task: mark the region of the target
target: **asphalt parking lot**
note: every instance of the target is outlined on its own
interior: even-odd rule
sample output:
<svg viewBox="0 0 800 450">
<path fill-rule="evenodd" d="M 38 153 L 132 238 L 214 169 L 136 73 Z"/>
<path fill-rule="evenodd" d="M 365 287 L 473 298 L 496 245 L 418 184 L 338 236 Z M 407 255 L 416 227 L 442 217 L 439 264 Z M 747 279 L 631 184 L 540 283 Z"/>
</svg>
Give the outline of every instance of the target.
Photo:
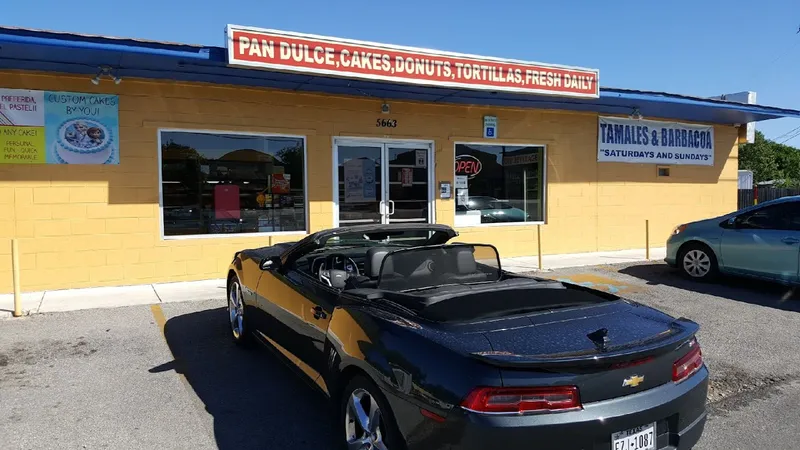
<svg viewBox="0 0 800 450">
<path fill-rule="evenodd" d="M 241 351 L 228 340 L 225 309 L 221 302 L 207 301 L 44 314 L 0 321 L 0 449 L 114 449 L 127 448 L 264 449 L 329 449 L 332 429 L 322 398 L 295 377 L 293 373 L 266 350 Z M 786 288 L 763 283 L 725 279 L 711 285 L 684 280 L 661 263 L 646 263 L 561 270 L 539 274 L 606 289 L 701 323 L 700 340 L 712 377 L 709 423 L 698 449 L 790 448 L 797 436 L 796 425 L 800 420 L 800 353 L 795 350 L 800 338 L 800 299 Z"/>
</svg>

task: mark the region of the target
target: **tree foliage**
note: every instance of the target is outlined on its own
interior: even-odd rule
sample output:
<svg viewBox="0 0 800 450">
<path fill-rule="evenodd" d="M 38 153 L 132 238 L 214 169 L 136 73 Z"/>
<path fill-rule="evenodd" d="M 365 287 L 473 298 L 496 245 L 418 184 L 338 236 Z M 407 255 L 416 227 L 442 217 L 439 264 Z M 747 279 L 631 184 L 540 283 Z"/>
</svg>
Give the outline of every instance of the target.
<svg viewBox="0 0 800 450">
<path fill-rule="evenodd" d="M 775 142 L 767 138 L 760 132 L 756 130 L 755 142 L 751 144 L 745 144 L 739 147 L 739 169 L 753 171 L 754 182 L 776 181 L 776 187 L 800 187 L 800 152 L 797 148 Z"/>
</svg>

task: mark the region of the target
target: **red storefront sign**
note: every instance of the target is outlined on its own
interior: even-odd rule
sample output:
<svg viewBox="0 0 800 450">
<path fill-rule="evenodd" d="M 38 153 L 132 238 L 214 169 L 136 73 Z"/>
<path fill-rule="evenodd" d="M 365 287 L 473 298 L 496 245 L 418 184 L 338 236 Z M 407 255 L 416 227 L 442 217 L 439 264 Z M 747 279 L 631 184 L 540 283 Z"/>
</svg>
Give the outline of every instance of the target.
<svg viewBox="0 0 800 450">
<path fill-rule="evenodd" d="M 455 174 L 458 176 L 466 176 L 471 179 L 478 175 L 482 169 L 482 164 L 480 160 L 474 156 L 470 155 L 460 155 L 455 158 Z"/>
<path fill-rule="evenodd" d="M 579 97 L 599 97 L 598 70 L 542 64 L 388 45 L 229 25 L 227 44 L 229 65 L 367 79 L 436 86 Z"/>
</svg>

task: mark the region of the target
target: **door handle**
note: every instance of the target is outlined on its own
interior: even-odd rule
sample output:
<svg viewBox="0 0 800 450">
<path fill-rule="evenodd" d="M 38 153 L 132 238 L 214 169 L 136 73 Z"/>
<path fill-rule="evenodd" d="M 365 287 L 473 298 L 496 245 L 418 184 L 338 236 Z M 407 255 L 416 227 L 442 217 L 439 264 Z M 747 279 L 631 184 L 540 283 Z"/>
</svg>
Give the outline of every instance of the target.
<svg viewBox="0 0 800 450">
<path fill-rule="evenodd" d="M 799 241 L 800 243 L 800 239 L 799 239 L 792 237 L 784 237 L 781 241 L 786 244 L 790 245 L 797 244 Z"/>
<path fill-rule="evenodd" d="M 316 319 L 323 319 L 327 317 L 327 315 L 324 310 L 321 306 L 316 306 L 312 308 L 313 316 Z"/>
<path fill-rule="evenodd" d="M 391 209 L 389 213 L 387 214 L 391 216 L 392 215 L 395 213 L 395 204 L 393 200 L 390 200 L 388 201 L 391 207 Z"/>
</svg>

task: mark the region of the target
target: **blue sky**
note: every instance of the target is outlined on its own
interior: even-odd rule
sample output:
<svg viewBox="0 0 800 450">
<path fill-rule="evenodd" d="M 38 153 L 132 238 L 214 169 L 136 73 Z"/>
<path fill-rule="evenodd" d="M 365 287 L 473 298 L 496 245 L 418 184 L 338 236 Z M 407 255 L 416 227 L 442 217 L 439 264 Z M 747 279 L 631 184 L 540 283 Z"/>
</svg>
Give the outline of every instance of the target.
<svg viewBox="0 0 800 450">
<path fill-rule="evenodd" d="M 10 9 L 6 6 L 0 24 L 4 25 L 222 46 L 224 26 L 229 23 L 493 56 L 598 68 L 602 86 L 672 92 L 689 95 L 710 96 L 747 90 L 757 91 L 759 104 L 800 109 L 800 33 L 800 7 L 796 0 L 764 0 L 757 2 L 738 0 L 674 0 L 668 3 L 625 0 L 576 0 L 552 1 L 530 0 L 495 1 L 477 0 L 402 0 L 398 1 L 362 0 L 266 0 L 248 2 L 197 0 L 141 0 L 126 2 L 87 0 L 68 2 L 60 0 L 13 1 Z M 776 138 L 800 126 L 800 120 L 782 119 L 756 125 L 769 137 Z M 800 135 L 787 143 L 800 147 Z"/>
</svg>

